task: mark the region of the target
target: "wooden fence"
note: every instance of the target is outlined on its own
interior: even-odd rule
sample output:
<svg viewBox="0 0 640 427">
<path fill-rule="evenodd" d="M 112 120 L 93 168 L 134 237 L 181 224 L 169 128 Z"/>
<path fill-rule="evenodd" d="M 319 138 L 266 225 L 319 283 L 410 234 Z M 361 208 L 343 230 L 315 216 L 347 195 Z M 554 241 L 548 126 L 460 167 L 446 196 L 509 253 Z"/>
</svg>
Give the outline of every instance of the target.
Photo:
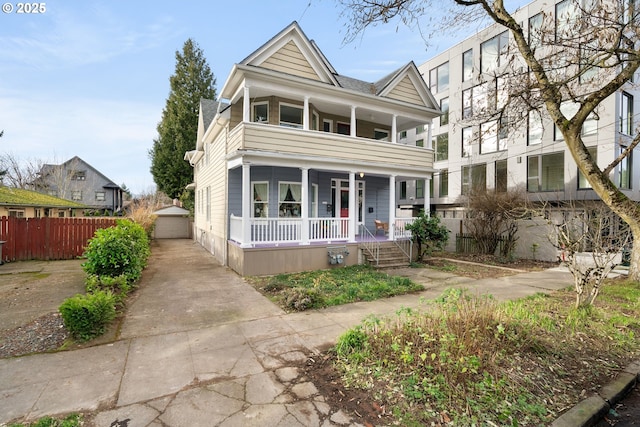
<svg viewBox="0 0 640 427">
<path fill-rule="evenodd" d="M 1 217 L 0 222 L 0 240 L 5 242 L 2 246 L 2 261 L 50 260 L 73 259 L 82 255 L 89 239 L 93 237 L 96 230 L 109 227 L 115 225 L 115 218 L 27 218 Z"/>
<path fill-rule="evenodd" d="M 479 253 L 480 251 L 477 246 L 476 238 L 471 234 L 459 233 L 456 236 L 456 253 L 465 253 L 472 254 Z M 501 253 L 506 240 L 504 237 L 500 236 L 495 238 L 498 240 L 497 252 Z"/>
</svg>

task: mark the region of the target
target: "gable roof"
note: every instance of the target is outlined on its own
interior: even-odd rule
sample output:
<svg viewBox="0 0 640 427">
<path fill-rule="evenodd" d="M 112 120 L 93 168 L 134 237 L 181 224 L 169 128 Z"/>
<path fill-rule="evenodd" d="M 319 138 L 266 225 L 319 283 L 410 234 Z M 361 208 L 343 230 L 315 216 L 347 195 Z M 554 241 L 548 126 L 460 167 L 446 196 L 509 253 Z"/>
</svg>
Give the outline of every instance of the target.
<svg viewBox="0 0 640 427">
<path fill-rule="evenodd" d="M 84 208 L 87 206 L 75 202 L 48 195 L 29 190 L 6 187 L 0 187 L 0 205 L 7 206 L 51 207 L 62 208 Z"/>
<path fill-rule="evenodd" d="M 43 177 L 53 172 L 54 169 L 63 167 L 64 169 L 68 166 L 82 165 L 87 168 L 92 170 L 95 173 L 104 179 L 107 183 L 102 188 L 120 189 L 120 186 L 116 184 L 110 179 L 103 174 L 98 170 L 79 157 L 75 156 L 70 159 L 66 161 L 59 165 L 49 164 L 43 165 L 40 171 L 40 175 Z M 78 169 L 76 166 L 72 169 Z"/>
<path fill-rule="evenodd" d="M 244 59 L 240 64 L 260 67 L 322 82 L 337 85 L 335 77 L 335 71 L 326 58 L 320 51 L 315 43 L 312 43 L 304 33 L 295 20 L 289 25 Z"/>
</svg>

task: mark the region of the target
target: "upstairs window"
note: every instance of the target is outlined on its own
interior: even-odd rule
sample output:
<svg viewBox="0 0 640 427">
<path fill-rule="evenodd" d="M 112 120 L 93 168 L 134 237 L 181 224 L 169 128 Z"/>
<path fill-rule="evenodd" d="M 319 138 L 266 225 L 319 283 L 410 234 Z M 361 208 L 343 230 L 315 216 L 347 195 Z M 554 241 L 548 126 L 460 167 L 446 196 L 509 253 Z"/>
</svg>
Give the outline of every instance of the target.
<svg viewBox="0 0 640 427">
<path fill-rule="evenodd" d="M 95 201 L 100 201 L 102 202 L 106 200 L 106 193 L 103 191 L 96 191 L 95 194 Z"/>
<path fill-rule="evenodd" d="M 82 181 L 86 180 L 86 171 L 71 171 L 71 179 L 77 181 Z"/>
<path fill-rule="evenodd" d="M 466 127 L 462 129 L 462 157 L 470 157 L 472 154 L 472 144 L 474 136 L 472 127 Z"/>
<path fill-rule="evenodd" d="M 449 123 L 449 98 L 443 98 L 440 102 L 440 108 L 442 113 L 440 117 L 440 126 L 445 125 Z"/>
<path fill-rule="evenodd" d="M 337 133 L 339 134 L 346 135 L 350 135 L 350 133 L 351 127 L 349 123 L 337 122 Z"/>
<path fill-rule="evenodd" d="M 374 139 L 382 141 L 389 141 L 389 131 L 381 129 L 374 129 Z"/>
<path fill-rule="evenodd" d="M 628 135 L 632 135 L 634 127 L 633 122 L 633 96 L 623 91 L 620 98 L 620 104 L 619 131 L 624 134 Z"/>
<path fill-rule="evenodd" d="M 435 150 L 436 154 L 435 156 L 435 160 L 438 161 L 448 160 L 448 133 L 438 135 L 435 139 L 435 144 L 436 148 Z"/>
<path fill-rule="evenodd" d="M 82 192 L 78 190 L 73 190 L 71 193 L 71 200 L 76 201 L 81 201 L 82 199 Z"/>
<path fill-rule="evenodd" d="M 486 41 L 481 44 L 481 54 L 480 58 L 481 62 L 481 73 L 491 73 L 499 67 L 505 65 L 508 61 L 508 46 L 509 40 L 508 31 L 506 31 Z"/>
<path fill-rule="evenodd" d="M 469 195 L 470 191 L 486 191 L 486 164 L 477 164 L 475 165 L 462 167 L 462 195 Z"/>
<path fill-rule="evenodd" d="M 280 126 L 298 128 L 302 128 L 303 120 L 303 108 L 299 106 L 288 104 L 280 104 Z"/>
<path fill-rule="evenodd" d="M 529 18 L 528 25 L 528 38 L 529 44 L 532 50 L 534 50 L 538 47 L 542 45 L 542 34 L 543 16 L 542 12 Z"/>
<path fill-rule="evenodd" d="M 433 93 L 438 93 L 448 89 L 449 83 L 449 63 L 447 62 L 430 71 L 430 87 Z"/>
<path fill-rule="evenodd" d="M 528 114 L 528 145 L 534 145 L 541 144 L 542 142 L 543 129 L 541 116 L 537 110 L 530 110 Z"/>
<path fill-rule="evenodd" d="M 262 123 L 269 123 L 269 114 L 268 101 L 252 103 L 252 121 Z"/>
<path fill-rule="evenodd" d="M 473 79 L 473 50 L 471 49 L 463 52 L 463 65 L 462 82 L 467 81 Z"/>
</svg>

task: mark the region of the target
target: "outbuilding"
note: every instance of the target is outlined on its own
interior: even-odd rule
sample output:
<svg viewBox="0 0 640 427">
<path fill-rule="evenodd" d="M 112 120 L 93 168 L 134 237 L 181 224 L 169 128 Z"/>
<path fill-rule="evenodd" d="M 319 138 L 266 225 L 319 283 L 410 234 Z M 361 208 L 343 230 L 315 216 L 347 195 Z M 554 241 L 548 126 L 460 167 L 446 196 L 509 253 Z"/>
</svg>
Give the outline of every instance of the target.
<svg viewBox="0 0 640 427">
<path fill-rule="evenodd" d="M 154 238 L 159 239 L 186 239 L 191 237 L 191 222 L 188 210 L 181 207 L 175 206 L 174 205 L 162 208 L 155 211 L 153 215 L 157 215 L 154 232 Z"/>
</svg>

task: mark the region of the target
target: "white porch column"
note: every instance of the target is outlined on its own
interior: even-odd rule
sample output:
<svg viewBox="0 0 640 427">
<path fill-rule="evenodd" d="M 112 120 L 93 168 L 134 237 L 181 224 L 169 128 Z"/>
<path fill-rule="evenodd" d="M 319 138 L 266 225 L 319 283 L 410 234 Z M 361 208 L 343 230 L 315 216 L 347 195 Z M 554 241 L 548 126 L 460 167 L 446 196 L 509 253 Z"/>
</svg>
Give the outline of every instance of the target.
<svg viewBox="0 0 640 427">
<path fill-rule="evenodd" d="M 303 245 L 309 245 L 309 228 L 308 205 L 309 200 L 308 195 L 309 194 L 308 187 L 308 176 L 309 168 L 301 168 L 301 221 L 302 219 L 301 241 Z"/>
<path fill-rule="evenodd" d="M 392 136 L 391 141 L 393 143 L 397 143 L 397 115 L 394 114 L 392 118 L 391 135 Z"/>
<path fill-rule="evenodd" d="M 389 220 L 388 218 L 389 226 L 389 240 L 395 240 L 395 232 L 396 206 L 396 178 L 394 174 L 389 177 Z"/>
<path fill-rule="evenodd" d="M 432 178 L 429 178 L 424 180 L 424 210 L 425 216 L 429 217 L 430 215 L 430 183 Z"/>
<path fill-rule="evenodd" d="M 350 136 L 355 137 L 356 135 L 356 107 L 352 105 L 351 108 L 351 113 L 350 132 Z"/>
<path fill-rule="evenodd" d="M 309 96 L 305 96 L 304 98 L 303 119 L 303 130 L 309 130 Z"/>
<path fill-rule="evenodd" d="M 349 211 L 348 234 L 348 242 L 355 242 L 356 232 L 356 224 L 358 216 L 356 211 L 357 207 L 356 199 L 357 193 L 355 178 L 355 172 L 349 172 Z"/>
<path fill-rule="evenodd" d="M 252 215 L 251 210 L 251 189 L 250 168 L 250 164 L 243 164 L 242 167 L 242 238 L 241 247 L 251 247 L 251 224 L 250 220 Z"/>
<path fill-rule="evenodd" d="M 430 119 L 427 123 L 427 130 L 428 128 L 427 135 L 427 141 L 425 147 L 431 149 L 433 149 L 432 143 L 432 139 L 433 121 L 431 120 Z"/>
<path fill-rule="evenodd" d="M 248 86 L 244 86 L 243 105 L 243 122 L 250 122 L 251 118 L 250 109 L 251 109 L 250 96 L 250 91 Z"/>
</svg>

